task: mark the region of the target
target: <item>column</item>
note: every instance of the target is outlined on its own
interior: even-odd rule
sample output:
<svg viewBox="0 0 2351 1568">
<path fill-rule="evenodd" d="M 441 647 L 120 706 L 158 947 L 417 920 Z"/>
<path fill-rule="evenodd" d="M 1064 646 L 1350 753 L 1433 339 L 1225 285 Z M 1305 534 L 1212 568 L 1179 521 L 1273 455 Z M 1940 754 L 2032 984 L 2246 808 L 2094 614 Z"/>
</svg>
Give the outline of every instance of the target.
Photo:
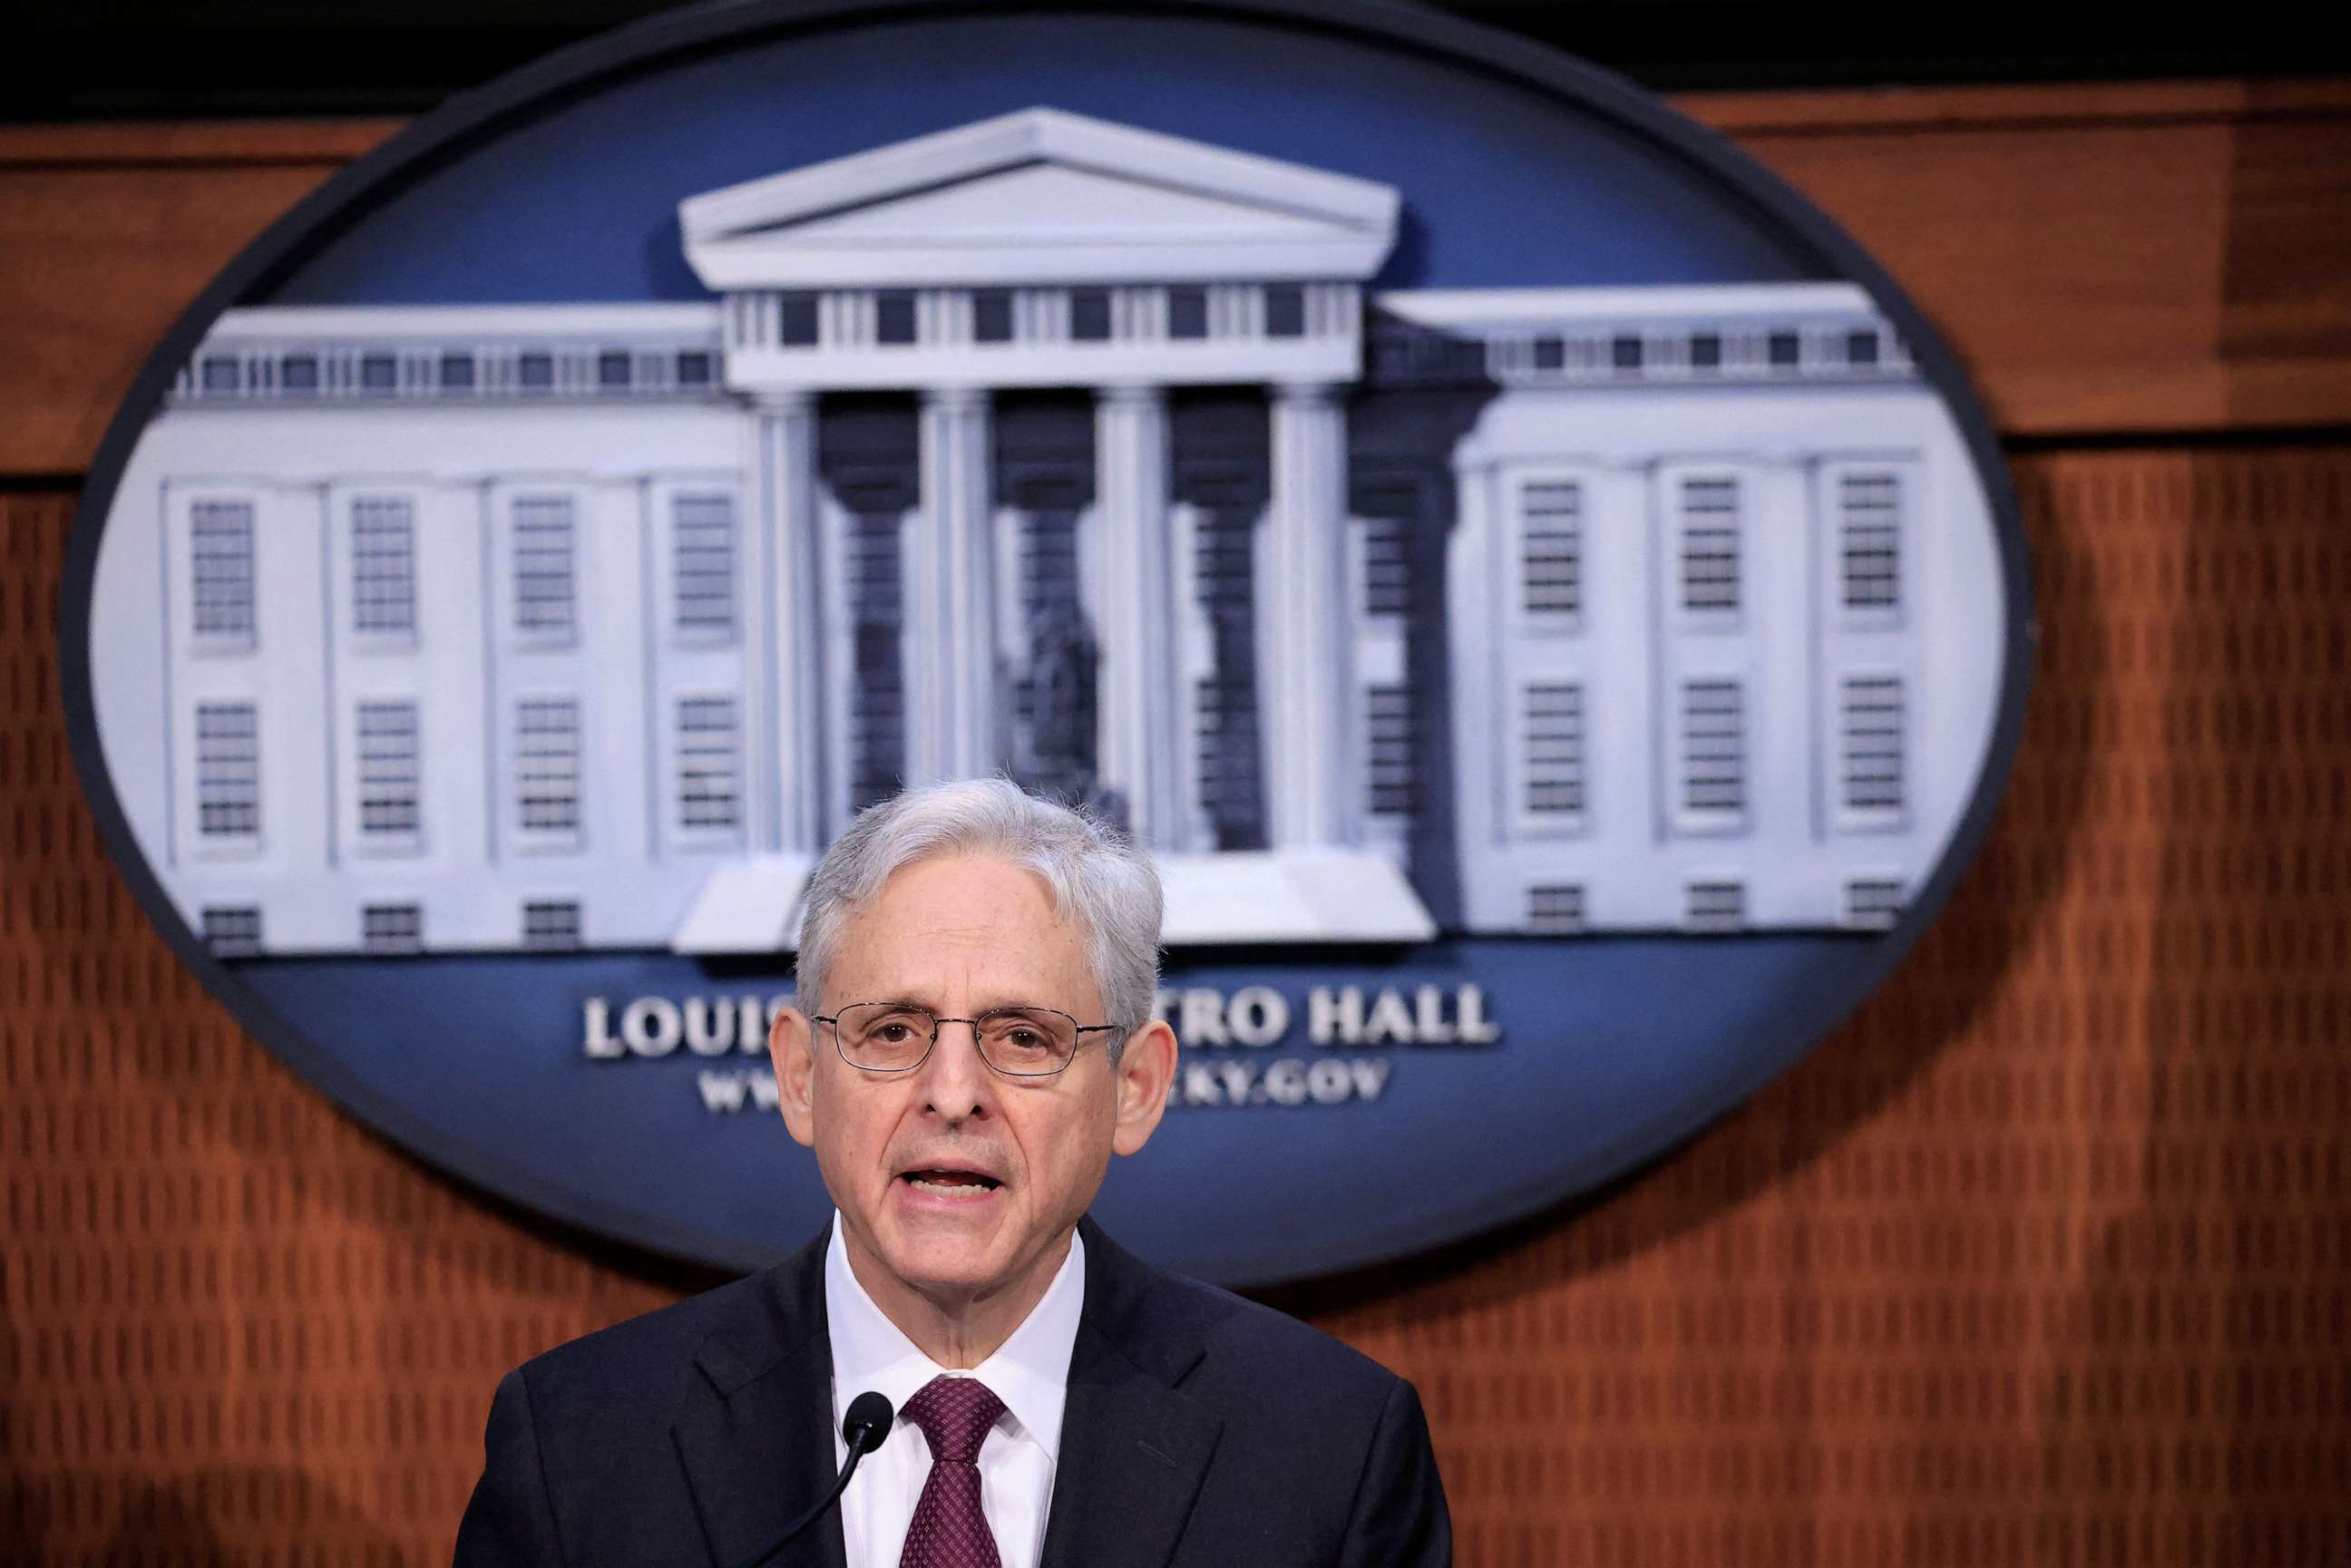
<svg viewBox="0 0 2351 1568">
<path fill-rule="evenodd" d="M 994 628 L 992 461 L 988 395 L 983 388 L 926 390 L 922 398 L 920 419 L 921 515 L 905 555 L 907 597 L 904 649 L 908 691 L 907 784 L 989 774 L 1000 765 L 998 670 Z"/>
<path fill-rule="evenodd" d="M 1277 386 L 1270 401 L 1270 501 L 1258 551 L 1259 595 L 1257 610 L 1260 704 L 1264 725 L 1269 839 L 1273 849 L 1353 843 L 1359 824 L 1359 768 L 1355 744 L 1356 710 L 1361 701 L 1353 671 L 1348 571 L 1345 411 L 1339 388 L 1327 382 Z"/>
<path fill-rule="evenodd" d="M 1517 704 L 1507 698 L 1503 668 L 1507 595 L 1517 591 L 1516 572 L 1506 569 L 1501 532 L 1504 514 L 1498 464 L 1482 449 L 1466 442 L 1457 447 L 1451 467 L 1458 517 L 1447 544 L 1446 632 L 1449 684 L 1445 695 L 1451 722 L 1455 831 L 1464 914 L 1473 931 L 1520 930 L 1526 916 L 1525 880 L 1515 864 L 1505 801 L 1512 777 L 1510 727 Z"/>
<path fill-rule="evenodd" d="M 758 761 L 753 781 L 765 804 L 759 842 L 769 852 L 814 855 L 827 841 L 824 647 L 816 484 L 817 399 L 807 391 L 762 393 L 757 406 L 757 512 L 767 597 L 767 638 L 757 664 L 766 691 L 758 710 L 767 716 L 768 733 L 751 754 Z"/>
<path fill-rule="evenodd" d="M 1175 636 L 1174 570 L 1169 517 L 1170 467 L 1167 412 L 1164 389 L 1147 383 L 1102 388 L 1096 409 L 1096 514 L 1088 553 L 1093 612 L 1101 648 L 1099 681 L 1101 774 L 1103 784 L 1124 797 L 1130 830 L 1145 848 L 1170 851 L 1184 848 L 1189 836 L 1185 790 L 1190 754 L 1180 733 L 1176 684 L 1182 678 Z"/>
</svg>

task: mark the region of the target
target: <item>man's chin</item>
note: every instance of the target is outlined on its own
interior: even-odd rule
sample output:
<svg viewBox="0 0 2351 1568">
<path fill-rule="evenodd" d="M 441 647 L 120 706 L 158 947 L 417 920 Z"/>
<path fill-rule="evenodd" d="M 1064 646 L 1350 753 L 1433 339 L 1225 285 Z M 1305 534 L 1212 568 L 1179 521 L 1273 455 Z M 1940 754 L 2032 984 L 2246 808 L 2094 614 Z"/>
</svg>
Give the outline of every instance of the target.
<svg viewBox="0 0 2351 1568">
<path fill-rule="evenodd" d="M 949 1254 L 914 1245 L 903 1254 L 892 1270 L 907 1288 L 943 1306 L 951 1301 L 977 1301 L 995 1295 L 1010 1282 L 1006 1260 L 980 1252 Z"/>
<path fill-rule="evenodd" d="M 1014 1264 L 996 1214 L 939 1213 L 918 1209 L 892 1215 L 883 1233 L 881 1260 L 900 1280 L 926 1293 L 946 1290 L 978 1294 L 999 1283 Z"/>
</svg>

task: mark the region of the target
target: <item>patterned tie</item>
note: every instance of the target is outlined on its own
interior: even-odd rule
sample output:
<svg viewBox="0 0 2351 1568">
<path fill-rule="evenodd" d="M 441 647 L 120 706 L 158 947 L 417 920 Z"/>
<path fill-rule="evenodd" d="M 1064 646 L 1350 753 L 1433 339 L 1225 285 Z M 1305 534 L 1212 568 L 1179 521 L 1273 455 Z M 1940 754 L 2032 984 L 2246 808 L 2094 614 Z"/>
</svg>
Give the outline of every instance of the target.
<svg viewBox="0 0 2351 1568">
<path fill-rule="evenodd" d="M 936 1376 L 905 1402 L 900 1414 L 924 1430 L 935 1460 L 914 1513 L 900 1561 L 900 1568 L 1002 1568 L 998 1548 L 983 1512 L 981 1478 L 976 1462 L 987 1434 L 1007 1407 L 992 1391 L 974 1377 Z"/>
</svg>

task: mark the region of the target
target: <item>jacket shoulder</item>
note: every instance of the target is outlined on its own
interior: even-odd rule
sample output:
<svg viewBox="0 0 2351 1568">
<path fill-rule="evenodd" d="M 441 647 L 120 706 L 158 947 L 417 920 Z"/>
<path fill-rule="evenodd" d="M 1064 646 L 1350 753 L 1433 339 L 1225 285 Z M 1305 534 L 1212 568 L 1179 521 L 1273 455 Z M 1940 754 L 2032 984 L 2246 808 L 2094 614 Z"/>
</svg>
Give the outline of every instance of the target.
<svg viewBox="0 0 2351 1568">
<path fill-rule="evenodd" d="M 517 1370 L 537 1406 L 676 1404 L 683 1381 L 700 1364 L 719 1381 L 752 1375 L 765 1363 L 823 1329 L 820 1291 L 810 1301 L 809 1257 L 799 1253 L 781 1264 L 576 1338 L 528 1359 Z"/>
<path fill-rule="evenodd" d="M 1284 1381 L 1311 1378 L 1329 1387 L 1361 1392 L 1381 1399 L 1402 1379 L 1382 1364 L 1323 1332 L 1281 1312 L 1214 1286 L 1178 1276 L 1164 1275 L 1165 1287 L 1185 1318 L 1196 1325 L 1204 1349 L 1212 1358 L 1243 1368 L 1263 1365 L 1280 1370 Z"/>
<path fill-rule="evenodd" d="M 1379 1408 L 1404 1380 L 1376 1361 L 1293 1317 L 1217 1287 L 1145 1265 L 1092 1227 L 1087 1235 L 1090 1264 L 1100 1251 L 1101 1264 L 1090 1270 L 1089 1291 L 1100 1281 L 1109 1298 L 1102 1329 L 1132 1355 L 1143 1360 L 1174 1359 L 1185 1364 L 1164 1364 L 1161 1369 L 1194 1394 L 1214 1388 L 1245 1402 L 1306 1397 L 1311 1405 Z"/>
</svg>

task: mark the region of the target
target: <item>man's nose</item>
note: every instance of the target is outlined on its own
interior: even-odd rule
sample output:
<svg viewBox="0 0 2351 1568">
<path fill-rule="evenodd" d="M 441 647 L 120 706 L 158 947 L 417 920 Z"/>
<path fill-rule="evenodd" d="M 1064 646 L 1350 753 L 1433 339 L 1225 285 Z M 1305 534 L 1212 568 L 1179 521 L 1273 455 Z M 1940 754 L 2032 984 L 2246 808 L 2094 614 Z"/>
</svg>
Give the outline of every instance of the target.
<svg viewBox="0 0 2351 1568">
<path fill-rule="evenodd" d="M 928 1106 L 941 1115 L 957 1120 L 987 1112 L 992 1087 L 992 1071 L 980 1055 L 977 1026 L 967 1020 L 941 1019 L 936 1040 L 925 1067 L 925 1092 Z"/>
</svg>

